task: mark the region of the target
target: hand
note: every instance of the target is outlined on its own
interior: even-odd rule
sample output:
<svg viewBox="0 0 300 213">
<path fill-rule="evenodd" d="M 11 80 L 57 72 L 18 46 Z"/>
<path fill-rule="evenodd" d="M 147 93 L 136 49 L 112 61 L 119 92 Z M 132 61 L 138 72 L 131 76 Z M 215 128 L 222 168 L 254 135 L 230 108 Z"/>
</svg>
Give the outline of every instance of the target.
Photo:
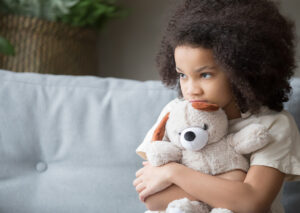
<svg viewBox="0 0 300 213">
<path fill-rule="evenodd" d="M 137 171 L 136 174 L 136 178 L 132 184 L 136 187 L 136 191 L 139 193 L 139 197 L 142 202 L 144 202 L 148 196 L 152 195 L 165 189 L 171 185 L 172 183 L 170 180 L 170 172 L 168 169 L 168 164 L 158 167 L 153 166 L 148 162 L 143 162 L 144 167 Z"/>
</svg>

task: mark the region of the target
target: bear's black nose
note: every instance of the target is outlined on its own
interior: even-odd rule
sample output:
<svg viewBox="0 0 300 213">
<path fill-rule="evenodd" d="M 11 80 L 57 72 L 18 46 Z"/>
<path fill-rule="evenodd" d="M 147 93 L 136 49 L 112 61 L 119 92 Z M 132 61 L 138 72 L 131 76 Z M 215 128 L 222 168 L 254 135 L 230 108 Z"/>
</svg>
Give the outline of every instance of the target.
<svg viewBox="0 0 300 213">
<path fill-rule="evenodd" d="M 195 133 L 191 131 L 189 131 L 185 133 L 184 136 L 184 137 L 186 141 L 190 141 L 190 142 L 194 140 L 196 137 Z"/>
</svg>

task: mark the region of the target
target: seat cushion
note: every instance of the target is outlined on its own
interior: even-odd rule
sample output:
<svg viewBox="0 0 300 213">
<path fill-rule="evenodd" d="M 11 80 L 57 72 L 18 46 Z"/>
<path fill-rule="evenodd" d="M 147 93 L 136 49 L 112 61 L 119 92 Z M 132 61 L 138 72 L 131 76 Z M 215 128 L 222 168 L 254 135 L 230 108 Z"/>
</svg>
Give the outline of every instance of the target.
<svg viewBox="0 0 300 213">
<path fill-rule="evenodd" d="M 142 212 L 146 209 L 139 200 L 136 192 L 132 184 L 136 170 L 142 166 L 141 160 L 135 153 L 136 148 L 158 115 L 161 109 L 167 102 L 175 97 L 175 92 L 166 89 L 158 82 L 153 81 L 143 82 L 122 79 L 75 76 L 60 76 L 0 71 L 0 97 L 1 101 L 0 110 L 0 212 L 45 213 L 120 212 Z"/>
</svg>

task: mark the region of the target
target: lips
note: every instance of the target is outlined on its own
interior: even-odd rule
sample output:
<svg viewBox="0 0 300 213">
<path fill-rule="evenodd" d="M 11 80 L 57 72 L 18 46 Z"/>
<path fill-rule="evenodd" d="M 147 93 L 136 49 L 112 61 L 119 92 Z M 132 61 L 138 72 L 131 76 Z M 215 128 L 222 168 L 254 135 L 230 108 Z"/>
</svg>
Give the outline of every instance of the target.
<svg viewBox="0 0 300 213">
<path fill-rule="evenodd" d="M 191 103 L 203 102 L 207 103 L 209 101 L 203 100 L 189 100 L 190 104 Z"/>
</svg>

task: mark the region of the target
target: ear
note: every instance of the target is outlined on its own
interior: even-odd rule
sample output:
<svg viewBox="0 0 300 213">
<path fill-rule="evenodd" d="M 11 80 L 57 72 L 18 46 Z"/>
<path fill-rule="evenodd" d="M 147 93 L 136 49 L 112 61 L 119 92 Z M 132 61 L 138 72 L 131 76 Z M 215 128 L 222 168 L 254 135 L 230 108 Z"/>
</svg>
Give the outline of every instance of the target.
<svg viewBox="0 0 300 213">
<path fill-rule="evenodd" d="M 200 110 L 211 112 L 216 111 L 220 108 L 219 107 L 218 105 L 204 102 L 193 102 L 192 104 L 193 108 Z"/>
<path fill-rule="evenodd" d="M 155 130 L 153 134 L 152 141 L 151 139 L 152 143 L 154 141 L 161 141 L 163 139 L 165 131 L 165 127 L 167 122 L 168 121 L 170 112 L 168 112 L 163 118 Z"/>
</svg>

